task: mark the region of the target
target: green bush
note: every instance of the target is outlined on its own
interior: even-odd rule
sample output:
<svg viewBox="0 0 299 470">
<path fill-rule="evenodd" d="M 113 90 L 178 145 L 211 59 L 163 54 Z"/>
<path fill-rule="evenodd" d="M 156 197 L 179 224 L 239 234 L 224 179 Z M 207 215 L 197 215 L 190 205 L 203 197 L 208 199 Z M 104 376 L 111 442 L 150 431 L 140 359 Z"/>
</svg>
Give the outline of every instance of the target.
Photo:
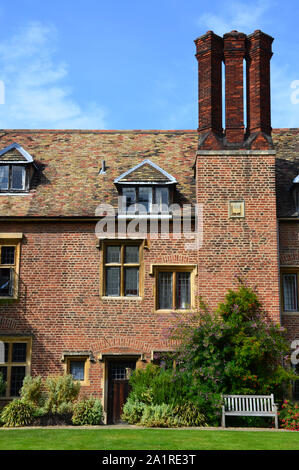
<svg viewBox="0 0 299 470">
<path fill-rule="evenodd" d="M 135 424 L 139 422 L 141 420 L 143 412 L 146 406 L 143 402 L 136 400 L 135 402 L 132 398 L 128 398 L 128 400 L 127 401 L 123 407 L 123 413 L 121 417 L 122 419 L 130 424 Z"/>
<path fill-rule="evenodd" d="M 146 404 L 161 405 L 166 403 L 171 405 L 182 404 L 186 401 L 183 395 L 185 376 L 177 375 L 173 369 L 166 370 L 156 365 L 148 364 L 145 369 L 138 369 L 133 372 L 130 378 L 130 385 L 132 389 L 130 393 L 130 398 L 134 401 L 140 401 Z"/>
<path fill-rule="evenodd" d="M 82 400 L 74 404 L 74 409 L 72 419 L 73 424 L 78 425 L 98 425 L 102 423 L 103 413 L 102 405 L 99 399 L 93 397 L 89 397 Z"/>
<path fill-rule="evenodd" d="M 174 415 L 179 419 L 182 426 L 204 426 L 206 425 L 204 416 L 201 412 L 199 407 L 195 404 L 188 401 L 186 404 L 180 405 L 175 406 L 173 410 Z"/>
<path fill-rule="evenodd" d="M 176 427 L 181 426 L 180 419 L 174 415 L 173 410 L 173 406 L 165 404 L 159 405 L 146 405 L 143 412 L 142 417 L 140 421 L 140 425 L 148 427 Z"/>
<path fill-rule="evenodd" d="M 31 404 L 23 402 L 24 401 L 17 399 L 19 400 L 12 400 L 9 404 L 5 406 L 1 414 L 1 419 L 4 423 L 4 427 L 14 427 L 27 426 L 33 423 L 34 417 L 34 408 Z"/>
<path fill-rule="evenodd" d="M 57 410 L 56 413 L 60 415 L 72 414 L 74 410 L 74 403 L 70 402 L 64 402 L 57 406 Z"/>
<path fill-rule="evenodd" d="M 41 407 L 44 403 L 44 396 L 42 390 L 42 377 L 40 376 L 34 378 L 30 376 L 26 376 L 23 381 L 22 387 L 20 391 L 21 400 L 27 403 L 30 403 L 36 407 Z"/>
<path fill-rule="evenodd" d="M 208 423 L 212 425 L 220 425 L 221 409 L 221 394 L 274 394 L 276 400 L 282 400 L 284 388 L 288 387 L 294 375 L 282 367 L 282 360 L 289 352 L 289 347 L 284 328 L 274 323 L 262 308 L 256 292 L 241 281 L 237 290 L 229 290 L 224 302 L 220 304 L 216 312 L 210 312 L 206 306 L 201 302 L 199 311 L 175 326 L 170 338 L 180 340 L 180 346 L 176 361 L 176 374 L 186 378 L 183 386 L 182 393 L 188 400 L 196 404 L 205 416 Z"/>
<path fill-rule="evenodd" d="M 4 374 L 0 373 L 0 397 L 5 395 L 6 387 L 7 384 L 6 383 L 4 380 L 3 375 Z"/>
<path fill-rule="evenodd" d="M 72 376 L 71 374 L 66 375 L 53 377 L 48 377 L 45 382 L 45 386 L 47 397 L 45 402 L 44 407 L 47 413 L 57 414 L 60 406 L 64 403 L 74 403 L 78 397 L 80 390 L 80 383 L 75 381 Z"/>
</svg>

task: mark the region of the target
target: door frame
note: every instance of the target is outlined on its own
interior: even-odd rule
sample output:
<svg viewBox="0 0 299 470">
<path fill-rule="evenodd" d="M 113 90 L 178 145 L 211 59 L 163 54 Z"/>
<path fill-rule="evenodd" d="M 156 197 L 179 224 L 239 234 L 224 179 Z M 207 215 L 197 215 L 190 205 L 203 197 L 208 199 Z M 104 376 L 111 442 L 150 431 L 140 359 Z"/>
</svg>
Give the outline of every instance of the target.
<svg viewBox="0 0 299 470">
<path fill-rule="evenodd" d="M 111 354 L 102 354 L 101 356 L 104 363 L 104 373 L 103 400 L 104 420 L 104 424 L 108 424 L 110 417 L 108 414 L 109 413 L 108 406 L 109 381 L 109 365 L 114 362 L 132 362 L 136 363 L 136 369 L 140 368 L 140 362 L 145 360 L 143 358 L 143 353 L 136 353 L 128 354 L 114 353 L 116 354 L 110 353 Z"/>
</svg>

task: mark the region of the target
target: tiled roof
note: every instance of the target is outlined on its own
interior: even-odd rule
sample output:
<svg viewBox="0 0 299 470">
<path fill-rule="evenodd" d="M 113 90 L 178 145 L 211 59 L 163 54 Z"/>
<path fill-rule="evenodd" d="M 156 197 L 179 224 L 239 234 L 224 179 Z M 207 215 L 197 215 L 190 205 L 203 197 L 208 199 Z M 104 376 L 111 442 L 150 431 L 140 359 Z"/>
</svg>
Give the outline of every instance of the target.
<svg viewBox="0 0 299 470">
<path fill-rule="evenodd" d="M 295 128 L 296 129 L 277 129 L 273 130 L 273 139 L 275 144 L 275 148 L 277 152 L 276 169 L 276 180 L 277 202 L 277 207 L 278 217 L 290 217 L 294 215 L 295 211 L 294 202 L 289 190 L 292 184 L 293 179 L 299 174 L 299 129 Z"/>
<path fill-rule="evenodd" d="M 145 159 L 149 159 L 177 179 L 177 202 L 195 203 L 195 185 L 193 168 L 197 146 L 197 134 L 196 130 L 184 131 L 101 131 L 9 130 L 1 130 L 0 135 L 0 150 L 15 142 L 19 143 L 32 156 L 40 171 L 36 175 L 28 195 L 0 195 L 0 217 L 18 216 L 23 217 L 93 217 L 98 204 L 111 203 L 117 208 L 117 190 L 113 180 Z M 104 159 L 106 167 L 106 174 L 99 174 Z"/>
<path fill-rule="evenodd" d="M 117 191 L 113 180 L 147 158 L 177 179 L 177 202 L 195 203 L 195 185 L 193 168 L 197 146 L 198 138 L 196 130 L 168 131 L 153 130 L 149 131 L 91 131 L 69 130 L 1 130 L 0 135 L 0 150 L 16 142 L 24 148 L 33 158 L 39 169 L 32 183 L 32 188 L 28 195 L 0 195 L 0 217 L 91 217 L 95 215 L 96 206 L 101 203 L 111 203 L 117 207 Z M 299 173 L 299 129 L 275 129 L 272 134 L 277 154 L 277 188 L 278 216 L 292 216 L 295 210 L 289 191 L 292 181 Z M 106 174 L 99 174 L 104 159 L 106 166 Z"/>
</svg>

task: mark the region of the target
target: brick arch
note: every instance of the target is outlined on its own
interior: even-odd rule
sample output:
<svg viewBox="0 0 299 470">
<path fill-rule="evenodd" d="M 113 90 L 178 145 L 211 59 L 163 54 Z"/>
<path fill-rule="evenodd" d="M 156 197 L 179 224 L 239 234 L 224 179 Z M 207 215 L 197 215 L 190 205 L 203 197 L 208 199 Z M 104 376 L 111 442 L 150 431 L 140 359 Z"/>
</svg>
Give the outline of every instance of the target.
<svg viewBox="0 0 299 470">
<path fill-rule="evenodd" d="M 94 354 L 112 352 L 128 353 L 133 352 L 146 352 L 150 350 L 160 350 L 175 349 L 178 344 L 178 341 L 164 340 L 149 344 L 147 342 L 134 339 L 134 338 L 119 337 L 119 338 L 112 337 L 110 338 L 103 338 L 90 344 L 89 348 Z"/>
<path fill-rule="evenodd" d="M 161 257 L 161 263 L 169 264 L 173 264 L 178 263 L 186 265 L 190 264 L 190 259 L 184 255 L 176 254 L 174 254 L 170 256 L 165 256 Z"/>
<path fill-rule="evenodd" d="M 134 338 L 129 338 L 125 337 L 110 337 L 102 338 L 90 344 L 90 349 L 95 353 L 105 352 L 113 350 L 116 351 L 116 350 L 121 352 L 122 350 L 127 352 L 140 351 L 140 352 L 147 351 L 148 345 L 146 342 L 138 340 Z"/>
<path fill-rule="evenodd" d="M 280 257 L 280 264 L 285 265 L 289 264 L 292 265 L 299 265 L 299 256 L 298 252 L 293 252 L 295 253 L 291 253 L 281 254 Z"/>
</svg>

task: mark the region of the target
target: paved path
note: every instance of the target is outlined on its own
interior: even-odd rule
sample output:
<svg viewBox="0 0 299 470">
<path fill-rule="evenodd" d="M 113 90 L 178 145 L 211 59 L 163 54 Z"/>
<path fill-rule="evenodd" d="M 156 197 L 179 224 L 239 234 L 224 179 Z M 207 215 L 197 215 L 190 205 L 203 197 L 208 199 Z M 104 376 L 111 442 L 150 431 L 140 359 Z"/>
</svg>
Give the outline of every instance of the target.
<svg viewBox="0 0 299 470">
<path fill-rule="evenodd" d="M 152 429 L 150 430 L 158 429 L 162 429 L 166 432 L 169 430 L 188 430 L 211 431 L 250 431 L 259 432 L 263 431 L 272 432 L 298 432 L 284 429 L 266 428 L 246 428 L 228 427 L 224 428 L 220 427 L 190 427 L 168 428 L 148 428 L 134 425 L 122 424 L 117 425 L 110 425 L 88 426 L 29 426 L 25 427 L 5 428 L 1 427 L 0 430 L 14 430 L 25 429 L 29 430 L 36 429 L 67 429 L 71 430 L 84 429 L 98 430 L 117 429 Z"/>
</svg>

